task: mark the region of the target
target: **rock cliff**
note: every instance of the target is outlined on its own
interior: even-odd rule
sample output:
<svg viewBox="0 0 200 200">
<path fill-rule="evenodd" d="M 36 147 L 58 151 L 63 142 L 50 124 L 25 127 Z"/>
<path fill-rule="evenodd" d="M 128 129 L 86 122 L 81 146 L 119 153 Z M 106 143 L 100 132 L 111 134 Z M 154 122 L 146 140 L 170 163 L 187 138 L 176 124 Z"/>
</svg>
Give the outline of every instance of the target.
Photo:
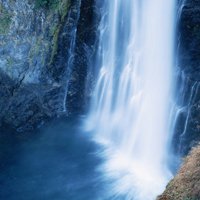
<svg viewBox="0 0 200 200">
<path fill-rule="evenodd" d="M 200 140 L 200 1 L 196 0 L 185 0 L 180 2 L 178 15 L 177 38 L 178 51 L 177 54 L 178 59 L 177 62 L 177 86 L 175 94 L 176 98 L 177 107 L 177 111 L 178 115 L 175 130 L 174 142 L 175 150 L 178 154 L 184 155 L 188 153 L 191 148 L 197 144 Z"/>
<path fill-rule="evenodd" d="M 30 130 L 43 123 L 47 120 L 55 117 L 82 112 L 85 102 L 84 91 L 88 59 L 93 56 L 96 42 L 96 24 L 95 19 L 97 19 L 93 0 L 84 0 L 86 1 L 76 0 L 72 1 L 68 0 L 53 1 L 53 3 L 40 0 L 28 1 L 30 0 L 0 0 L 0 92 L 1 96 L 0 101 L 0 125 L 3 127 L 11 127 L 20 131 Z"/>
</svg>

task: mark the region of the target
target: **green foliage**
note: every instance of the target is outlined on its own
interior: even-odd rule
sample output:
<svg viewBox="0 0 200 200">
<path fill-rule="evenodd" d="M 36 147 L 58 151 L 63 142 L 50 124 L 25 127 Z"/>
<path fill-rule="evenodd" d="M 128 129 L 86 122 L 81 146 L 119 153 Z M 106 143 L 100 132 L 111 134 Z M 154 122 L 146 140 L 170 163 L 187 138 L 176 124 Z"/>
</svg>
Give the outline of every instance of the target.
<svg viewBox="0 0 200 200">
<path fill-rule="evenodd" d="M 11 18 L 12 18 L 11 14 L 0 4 L 0 34 L 6 34 L 9 30 L 11 22 Z"/>
<path fill-rule="evenodd" d="M 70 0 L 59 0 L 59 4 L 56 6 L 56 10 L 58 13 L 60 17 L 60 22 L 58 24 L 52 25 L 50 30 L 50 34 L 52 37 L 52 42 L 51 55 L 49 65 L 51 65 L 52 64 L 57 53 L 58 48 L 58 44 L 59 36 L 62 25 L 60 25 L 64 22 L 66 15 L 67 15 L 70 4 Z"/>
<path fill-rule="evenodd" d="M 59 0 L 35 0 L 35 7 L 38 8 L 48 8 L 53 9 L 57 8 L 58 4 L 59 4 Z"/>
</svg>

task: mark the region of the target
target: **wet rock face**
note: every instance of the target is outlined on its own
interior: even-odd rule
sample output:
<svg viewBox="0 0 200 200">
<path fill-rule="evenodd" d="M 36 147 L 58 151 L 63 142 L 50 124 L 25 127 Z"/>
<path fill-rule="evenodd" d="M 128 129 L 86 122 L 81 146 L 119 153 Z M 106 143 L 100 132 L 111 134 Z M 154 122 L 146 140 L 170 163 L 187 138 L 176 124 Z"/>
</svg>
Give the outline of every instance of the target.
<svg viewBox="0 0 200 200">
<path fill-rule="evenodd" d="M 91 81 L 92 82 L 94 78 L 94 74 L 91 74 L 90 67 L 95 68 L 95 65 L 93 64 L 96 53 L 98 46 L 98 28 L 100 20 L 99 8 L 96 7 L 95 0 L 84 0 L 81 4 L 80 16 L 77 28 L 76 43 L 74 51 L 74 58 L 73 67 L 71 72 L 71 76 L 69 80 L 69 88 L 67 96 L 67 105 L 69 113 L 74 113 L 83 112 L 88 105 L 88 101 L 91 96 L 90 91 L 92 87 Z"/>
<path fill-rule="evenodd" d="M 16 130 L 20 132 L 29 131 L 33 130 L 36 127 L 38 127 L 43 124 L 48 120 L 52 118 L 57 116 L 58 112 L 57 102 L 59 93 L 60 93 L 61 87 L 57 85 L 52 85 L 24 84 L 20 84 L 12 79 L 2 72 L 0 74 L 0 96 L 1 94 L 0 103 L 0 116 L 1 118 L 0 123 L 0 127 L 8 127 L 12 129 Z"/>
<path fill-rule="evenodd" d="M 33 129 L 48 120 L 52 118 L 69 114 L 80 113 L 84 104 L 84 96 L 83 94 L 89 57 L 87 57 L 88 53 L 87 49 L 93 49 L 95 44 L 95 22 L 90 19 L 95 17 L 94 0 L 86 1 L 77 0 L 73 1 L 65 0 L 61 0 L 51 6 L 44 6 L 37 7 L 35 1 L 23 0 L 0 0 L 0 92 L 1 96 L 0 101 L 0 125 L 11 127 L 20 131 L 25 131 Z M 66 96 L 71 100 L 66 105 L 69 112 L 67 113 L 63 107 Z M 91 50 L 89 53 L 91 58 L 95 52 Z M 66 90 L 67 85 L 70 89 Z M 83 49 L 83 46 L 88 48 Z"/>
<path fill-rule="evenodd" d="M 189 76 L 194 80 L 195 80 L 199 81 L 200 73 L 200 58 L 199 60 L 200 52 L 200 2 L 192 0 L 194 1 L 187 0 L 182 10 L 179 27 L 180 33 L 180 46 L 181 44 L 180 51 L 180 62 L 182 65 L 182 70 Z"/>
<path fill-rule="evenodd" d="M 29 1 L 19 1 L 21 0 L 13 1 L 9 0 L 7 1 L 1 0 L 0 5 L 2 9 L 6 11 L 10 17 L 10 22 L 9 27 L 3 34 L 1 31 L 0 38 L 1 43 L 0 48 L 0 68 L 12 79 L 18 80 L 23 79 L 23 83 L 39 83 L 41 76 L 41 72 L 45 64 L 45 55 L 48 54 L 50 44 L 48 36 L 43 33 L 47 32 L 48 24 L 49 23 L 45 22 L 47 16 L 40 10 L 34 10 L 34 3 L 30 4 Z M 49 22 L 52 20 L 52 23 L 55 23 L 53 18 Z"/>
<path fill-rule="evenodd" d="M 178 106 L 182 108 L 179 116 L 177 120 L 175 132 L 174 143 L 175 148 L 176 146 L 176 151 L 182 154 L 187 154 L 190 149 L 200 141 L 200 1 L 196 0 L 187 0 L 183 2 L 178 27 L 179 45 L 178 54 L 179 58 L 178 71 L 179 71 L 178 80 L 177 94 L 178 98 Z"/>
</svg>

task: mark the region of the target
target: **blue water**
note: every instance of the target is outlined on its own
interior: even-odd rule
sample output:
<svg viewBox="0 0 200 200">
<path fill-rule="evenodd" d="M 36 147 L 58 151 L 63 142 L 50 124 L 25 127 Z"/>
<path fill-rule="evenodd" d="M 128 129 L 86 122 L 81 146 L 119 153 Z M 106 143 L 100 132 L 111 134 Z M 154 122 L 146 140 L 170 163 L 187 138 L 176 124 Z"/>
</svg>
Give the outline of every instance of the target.
<svg viewBox="0 0 200 200">
<path fill-rule="evenodd" d="M 109 193 L 109 183 L 103 180 L 101 172 L 97 169 L 103 161 L 97 154 L 97 153 L 101 148 L 91 140 L 89 135 L 80 131 L 79 121 L 70 120 L 66 121 L 55 122 L 36 132 L 24 134 L 9 132 L 4 132 L 0 134 L 0 197 L 1 200 L 89 200 L 124 199 L 123 197 L 113 198 Z"/>
</svg>

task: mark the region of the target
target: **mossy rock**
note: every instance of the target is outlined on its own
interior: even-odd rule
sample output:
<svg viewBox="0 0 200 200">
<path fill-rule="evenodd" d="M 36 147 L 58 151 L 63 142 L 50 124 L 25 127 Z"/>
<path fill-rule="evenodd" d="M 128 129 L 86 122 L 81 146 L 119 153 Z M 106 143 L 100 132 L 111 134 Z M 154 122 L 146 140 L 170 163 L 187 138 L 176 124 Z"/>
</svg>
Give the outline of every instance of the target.
<svg viewBox="0 0 200 200">
<path fill-rule="evenodd" d="M 37 9 L 42 8 L 52 10 L 62 10 L 66 8 L 67 7 L 68 7 L 69 0 L 35 0 L 35 8 Z"/>
<path fill-rule="evenodd" d="M 51 39 L 50 53 L 50 57 L 48 63 L 48 65 L 52 65 L 53 62 L 55 57 L 57 54 L 58 46 L 58 42 L 60 33 L 62 26 L 65 21 L 66 16 L 67 16 L 71 1 L 72 0 L 35 0 L 35 9 L 44 9 L 47 16 L 47 21 L 51 21 L 52 18 L 55 17 L 58 19 L 53 23 L 51 25 L 49 29 L 49 35 Z"/>
<path fill-rule="evenodd" d="M 56 56 L 58 47 L 58 42 L 60 31 L 62 27 L 62 23 L 64 23 L 65 18 L 68 12 L 68 11 L 70 4 L 70 0 L 64 0 L 60 1 L 56 8 L 58 13 L 60 16 L 60 22 L 51 27 L 50 32 L 51 37 L 52 35 L 52 48 L 50 60 L 49 65 L 51 65 L 53 61 L 55 56 Z"/>
<path fill-rule="evenodd" d="M 35 7 L 38 8 L 56 8 L 59 3 L 59 0 L 35 0 Z"/>
<path fill-rule="evenodd" d="M 7 34 L 10 28 L 10 26 L 12 19 L 12 15 L 4 8 L 2 4 L 0 4 L 0 34 L 2 35 Z"/>
</svg>

